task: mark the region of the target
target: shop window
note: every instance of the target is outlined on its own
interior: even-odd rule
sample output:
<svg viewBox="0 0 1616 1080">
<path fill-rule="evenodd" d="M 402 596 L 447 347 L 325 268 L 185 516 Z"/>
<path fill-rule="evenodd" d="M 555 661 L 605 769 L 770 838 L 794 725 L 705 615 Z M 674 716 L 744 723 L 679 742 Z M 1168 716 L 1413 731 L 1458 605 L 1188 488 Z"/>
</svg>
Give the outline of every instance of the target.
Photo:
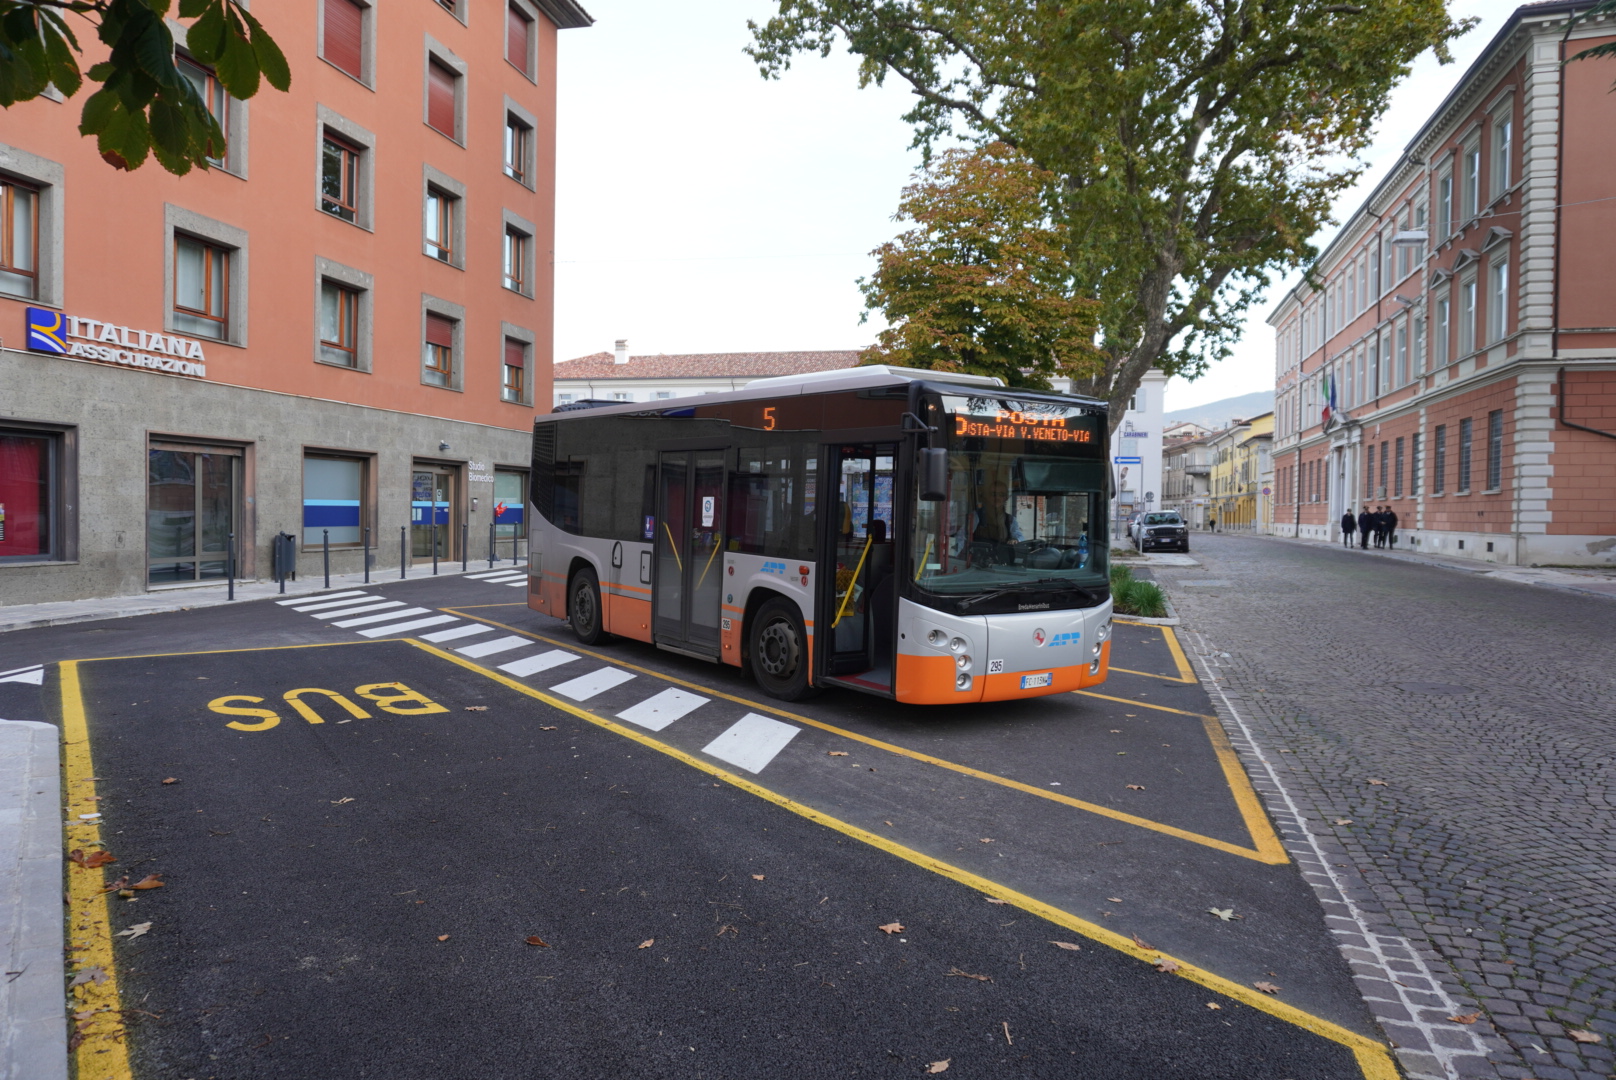
<svg viewBox="0 0 1616 1080">
<path fill-rule="evenodd" d="M 527 402 L 527 385 L 528 347 L 527 343 L 508 337 L 504 339 L 504 349 L 501 391 L 502 400 L 519 404 Z"/>
<path fill-rule="evenodd" d="M 321 288 L 320 329 L 321 360 L 346 367 L 359 367 L 358 338 L 360 291 L 332 281 L 323 281 Z"/>
<path fill-rule="evenodd" d="M 62 511 L 61 482 L 61 434 L 0 428 L 0 563 L 44 561 L 60 558 L 60 544 Z"/>
<path fill-rule="evenodd" d="M 354 78 L 368 84 L 366 65 L 367 42 L 371 9 L 353 0 L 323 0 L 322 39 L 322 58 Z"/>
<path fill-rule="evenodd" d="M 321 546 L 328 534 L 331 546 L 359 546 L 365 542 L 364 526 L 370 519 L 367 503 L 368 481 L 368 459 L 310 454 L 304 457 L 303 500 L 303 545 Z"/>
<path fill-rule="evenodd" d="M 496 469 L 494 473 L 494 520 L 497 538 L 509 541 L 527 538 L 526 510 L 528 489 L 528 475 L 525 471 Z"/>
<path fill-rule="evenodd" d="M 459 199 L 450 194 L 435 187 L 427 188 L 425 220 L 425 254 L 443 262 L 458 265 L 456 237 L 458 229 L 458 217 Z"/>
<path fill-rule="evenodd" d="M 29 299 L 37 298 L 39 212 L 40 199 L 36 189 L 0 175 L 0 294 Z"/>
<path fill-rule="evenodd" d="M 322 143 L 321 209 L 349 223 L 357 223 L 360 203 L 359 188 L 359 174 L 362 149 L 327 132 Z"/>
<path fill-rule="evenodd" d="M 456 321 L 436 313 L 427 313 L 425 323 L 425 336 L 423 354 L 423 381 L 434 386 L 449 387 L 455 382 L 454 341 Z"/>
<path fill-rule="evenodd" d="M 234 543 L 238 577 L 240 564 L 240 495 L 243 457 L 241 449 L 152 442 L 148 454 L 148 502 L 147 535 L 148 579 L 151 584 L 173 584 L 225 578 L 229 552 Z"/>
<path fill-rule="evenodd" d="M 175 330 L 195 336 L 222 340 L 228 338 L 230 250 L 188 236 L 176 234 L 174 243 L 173 322 Z"/>
</svg>

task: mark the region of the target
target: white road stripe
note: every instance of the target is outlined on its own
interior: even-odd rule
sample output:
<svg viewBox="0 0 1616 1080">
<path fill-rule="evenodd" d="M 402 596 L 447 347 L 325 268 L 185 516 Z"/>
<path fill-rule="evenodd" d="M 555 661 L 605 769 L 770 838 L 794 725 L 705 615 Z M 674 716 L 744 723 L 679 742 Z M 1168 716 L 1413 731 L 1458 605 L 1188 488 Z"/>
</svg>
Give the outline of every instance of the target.
<svg viewBox="0 0 1616 1080">
<path fill-rule="evenodd" d="M 660 731 L 710 700 L 676 688 L 669 688 L 619 713 L 618 717 L 653 731 Z"/>
<path fill-rule="evenodd" d="M 479 579 L 488 583 L 502 583 L 506 581 L 527 577 L 526 571 L 502 571 L 493 575 L 485 576 Z"/>
<path fill-rule="evenodd" d="M 306 603 L 292 606 L 291 610 L 305 612 L 331 608 L 337 608 L 362 603 L 368 601 L 382 600 L 384 597 L 372 594 L 358 594 L 342 599 L 333 600 L 328 598 L 322 598 L 315 602 Z"/>
<path fill-rule="evenodd" d="M 405 606 L 405 602 L 399 601 L 385 601 L 376 603 L 362 602 L 359 606 L 332 611 L 314 613 L 312 617 L 324 619 L 335 619 L 363 613 Z"/>
<path fill-rule="evenodd" d="M 44 672 L 42 667 L 22 670 L 18 672 L 0 676 L 0 683 L 24 683 L 36 685 L 43 685 Z"/>
<path fill-rule="evenodd" d="M 422 636 L 424 641 L 436 643 L 445 642 L 488 632 L 494 628 L 481 624 L 471 623 Z"/>
<path fill-rule="evenodd" d="M 501 568 L 503 569 L 481 571 L 471 574 L 463 575 L 472 580 L 479 580 L 491 577 L 507 575 L 512 572 L 510 568 Z"/>
<path fill-rule="evenodd" d="M 583 701 L 634 678 L 633 674 L 618 668 L 606 667 L 550 688 L 555 692 L 578 701 Z"/>
<path fill-rule="evenodd" d="M 481 642 L 456 650 L 461 654 L 474 658 L 490 655 L 527 645 L 535 644 L 530 639 L 512 635 L 488 641 Z"/>
<path fill-rule="evenodd" d="M 511 587 L 522 587 L 526 585 L 529 579 L 525 574 L 521 579 L 515 581 L 501 582 Z"/>
<path fill-rule="evenodd" d="M 363 636 L 374 638 L 403 632 L 427 626 L 440 625 L 445 622 L 455 621 L 455 617 L 447 615 L 438 616 L 425 618 L 358 631 Z"/>
<path fill-rule="evenodd" d="M 378 615 L 370 615 L 355 619 L 348 619 L 330 624 L 335 627 L 342 628 L 364 625 L 368 625 L 393 619 L 419 615 L 425 615 L 430 613 L 430 609 L 416 607 L 397 611 L 391 611 Z"/>
<path fill-rule="evenodd" d="M 0 673 L 0 677 L 8 676 L 31 671 L 42 668 L 42 664 L 33 664 L 9 670 Z"/>
<path fill-rule="evenodd" d="M 347 596 L 353 596 L 362 594 L 364 590 L 349 590 L 344 592 L 326 593 L 315 596 L 304 596 L 275 601 L 279 605 L 294 605 L 322 599 L 332 599 Z"/>
<path fill-rule="evenodd" d="M 748 713 L 704 748 L 704 753 L 754 773 L 760 773 L 801 729 L 755 713 Z"/>
<path fill-rule="evenodd" d="M 553 650 L 522 658 L 499 666 L 500 670 L 518 677 L 526 677 L 578 659 L 577 655 L 558 650 Z"/>
</svg>

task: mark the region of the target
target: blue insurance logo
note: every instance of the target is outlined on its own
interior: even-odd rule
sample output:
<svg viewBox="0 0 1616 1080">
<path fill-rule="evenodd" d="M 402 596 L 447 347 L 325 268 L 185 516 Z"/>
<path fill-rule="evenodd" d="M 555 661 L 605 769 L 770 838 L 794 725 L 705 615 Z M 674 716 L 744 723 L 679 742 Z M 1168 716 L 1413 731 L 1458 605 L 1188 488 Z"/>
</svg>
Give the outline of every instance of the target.
<svg viewBox="0 0 1616 1080">
<path fill-rule="evenodd" d="M 26 345 L 29 350 L 61 355 L 66 355 L 70 349 L 66 341 L 66 319 L 63 313 L 42 308 L 28 307 L 26 311 L 27 330 Z"/>
</svg>

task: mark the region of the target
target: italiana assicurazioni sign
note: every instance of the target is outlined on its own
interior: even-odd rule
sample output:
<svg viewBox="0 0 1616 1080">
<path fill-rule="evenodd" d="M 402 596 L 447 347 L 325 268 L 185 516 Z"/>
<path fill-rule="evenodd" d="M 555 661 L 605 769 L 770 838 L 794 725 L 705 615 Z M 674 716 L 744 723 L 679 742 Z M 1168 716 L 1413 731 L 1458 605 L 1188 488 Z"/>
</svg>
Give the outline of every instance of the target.
<svg viewBox="0 0 1616 1080">
<path fill-rule="evenodd" d="M 47 309 L 30 307 L 27 311 L 27 348 L 32 351 L 105 363 L 202 378 L 206 378 L 205 359 L 201 343 L 192 339 L 164 333 L 144 331 Z"/>
</svg>

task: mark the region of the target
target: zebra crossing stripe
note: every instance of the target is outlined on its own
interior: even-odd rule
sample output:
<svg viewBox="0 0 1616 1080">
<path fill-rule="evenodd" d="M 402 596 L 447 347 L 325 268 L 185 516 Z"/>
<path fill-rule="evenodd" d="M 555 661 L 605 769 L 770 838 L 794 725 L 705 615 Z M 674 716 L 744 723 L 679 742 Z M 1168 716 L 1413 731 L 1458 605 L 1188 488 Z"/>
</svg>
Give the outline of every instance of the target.
<svg viewBox="0 0 1616 1080">
<path fill-rule="evenodd" d="M 463 625 L 421 636 L 422 640 L 439 643 L 477 635 L 491 631 L 494 627 L 473 623 Z"/>
<path fill-rule="evenodd" d="M 560 650 L 550 650 L 501 665 L 498 669 L 519 677 L 526 677 L 578 659 L 577 655 Z"/>
<path fill-rule="evenodd" d="M 620 718 L 652 731 L 659 731 L 711 700 L 676 688 L 669 688 L 617 714 Z"/>
<path fill-rule="evenodd" d="M 302 596 L 276 601 L 277 605 L 284 606 L 302 604 L 317 600 L 332 599 L 348 596 L 355 596 L 362 595 L 365 590 L 348 590 L 343 592 L 325 593 L 313 596 Z"/>
<path fill-rule="evenodd" d="M 532 644 L 530 639 L 514 635 L 477 643 L 455 650 L 463 655 L 474 658 L 478 658 Z"/>
<path fill-rule="evenodd" d="M 339 610 L 314 613 L 312 617 L 326 619 L 336 619 L 364 613 L 405 606 L 405 601 L 384 601 L 376 603 L 365 602 L 356 607 L 344 608 Z"/>
<path fill-rule="evenodd" d="M 558 693 L 577 701 L 587 700 L 611 688 L 635 678 L 634 674 L 618 668 L 606 667 L 550 688 L 553 692 Z"/>
<path fill-rule="evenodd" d="M 0 683 L 24 683 L 42 686 L 44 677 L 43 665 L 36 665 L 30 668 L 17 669 L 0 675 Z"/>
<path fill-rule="evenodd" d="M 465 575 L 469 580 L 481 580 L 493 577 L 503 576 L 512 572 L 508 567 L 503 569 L 483 571 L 477 573 Z"/>
<path fill-rule="evenodd" d="M 377 615 L 368 615 L 360 618 L 348 619 L 330 624 L 338 628 L 346 628 L 383 622 L 397 618 L 431 614 L 429 609 L 417 607 L 396 611 L 390 611 Z"/>
<path fill-rule="evenodd" d="M 427 626 L 440 625 L 445 622 L 455 621 L 455 616 L 440 615 L 358 631 L 362 636 L 373 638 L 402 633 Z"/>
<path fill-rule="evenodd" d="M 756 774 L 762 771 L 801 729 L 755 713 L 748 713 L 704 748 L 703 752 L 711 756 Z"/>
<path fill-rule="evenodd" d="M 383 600 L 383 597 L 372 594 L 359 594 L 340 599 L 321 598 L 316 602 L 306 603 L 292 606 L 291 610 L 299 612 L 308 612 L 327 609 L 345 607 L 370 601 Z"/>
</svg>

